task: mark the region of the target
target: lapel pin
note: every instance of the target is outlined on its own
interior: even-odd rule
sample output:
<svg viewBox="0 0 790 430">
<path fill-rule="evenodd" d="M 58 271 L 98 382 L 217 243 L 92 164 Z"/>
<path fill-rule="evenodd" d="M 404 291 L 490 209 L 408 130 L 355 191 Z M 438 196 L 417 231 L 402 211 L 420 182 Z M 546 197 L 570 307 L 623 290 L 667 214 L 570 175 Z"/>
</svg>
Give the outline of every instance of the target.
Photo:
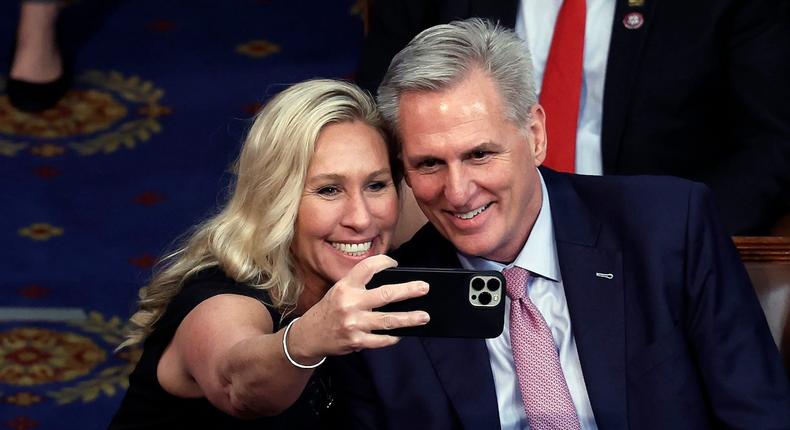
<svg viewBox="0 0 790 430">
<path fill-rule="evenodd" d="M 644 18 L 642 14 L 638 12 L 630 12 L 624 16 L 623 20 L 623 24 L 627 29 L 631 30 L 635 30 L 640 28 L 644 23 Z"/>
<path fill-rule="evenodd" d="M 597 272 L 595 273 L 596 277 L 608 279 L 610 280 L 613 279 L 613 274 L 611 273 L 603 273 Z"/>
</svg>

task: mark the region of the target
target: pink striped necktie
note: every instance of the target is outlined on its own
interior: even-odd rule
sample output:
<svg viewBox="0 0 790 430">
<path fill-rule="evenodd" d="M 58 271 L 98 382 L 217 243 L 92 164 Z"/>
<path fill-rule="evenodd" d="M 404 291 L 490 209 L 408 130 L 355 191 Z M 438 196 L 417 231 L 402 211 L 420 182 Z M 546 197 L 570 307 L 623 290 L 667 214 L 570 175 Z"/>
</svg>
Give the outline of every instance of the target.
<svg viewBox="0 0 790 430">
<path fill-rule="evenodd" d="M 506 282 L 506 293 L 511 298 L 510 327 L 511 345 L 524 406 L 531 430 L 568 429 L 580 430 L 580 425 L 559 360 L 558 354 L 550 329 L 539 311 L 529 298 L 527 292 L 528 270 L 514 266 L 503 271 Z"/>
</svg>

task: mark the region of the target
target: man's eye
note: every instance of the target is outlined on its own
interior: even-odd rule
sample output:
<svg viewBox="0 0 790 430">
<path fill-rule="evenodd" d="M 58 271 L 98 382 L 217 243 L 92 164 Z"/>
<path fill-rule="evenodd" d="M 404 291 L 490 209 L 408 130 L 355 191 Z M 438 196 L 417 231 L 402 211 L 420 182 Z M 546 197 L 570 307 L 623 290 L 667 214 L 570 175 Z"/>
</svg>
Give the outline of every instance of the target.
<svg viewBox="0 0 790 430">
<path fill-rule="evenodd" d="M 479 150 L 481 151 L 475 151 L 470 154 L 470 158 L 477 160 L 483 159 L 487 157 L 490 153 L 485 151 Z"/>
<path fill-rule="evenodd" d="M 333 186 L 326 186 L 321 188 L 316 192 L 320 195 L 325 196 L 333 196 L 339 193 L 340 191 L 339 187 Z"/>
<path fill-rule="evenodd" d="M 422 169 L 431 169 L 436 167 L 439 163 L 437 159 L 426 159 L 424 160 L 423 160 L 418 163 L 418 167 Z"/>
</svg>

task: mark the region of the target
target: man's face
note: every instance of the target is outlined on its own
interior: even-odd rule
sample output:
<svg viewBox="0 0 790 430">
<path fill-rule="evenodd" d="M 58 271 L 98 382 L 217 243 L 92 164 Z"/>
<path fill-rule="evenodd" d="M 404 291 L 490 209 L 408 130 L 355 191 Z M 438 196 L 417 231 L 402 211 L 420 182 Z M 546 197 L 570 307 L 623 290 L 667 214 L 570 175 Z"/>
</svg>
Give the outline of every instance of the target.
<svg viewBox="0 0 790 430">
<path fill-rule="evenodd" d="M 406 92 L 400 99 L 399 119 L 406 178 L 421 209 L 436 228 L 462 253 L 502 262 L 513 261 L 525 243 L 540 209 L 542 200 L 540 182 L 536 168 L 545 158 L 544 112 L 540 106 L 534 106 L 528 123 L 517 126 L 506 118 L 503 103 L 494 82 L 483 72 L 474 71 L 457 85 L 438 92 Z"/>
</svg>

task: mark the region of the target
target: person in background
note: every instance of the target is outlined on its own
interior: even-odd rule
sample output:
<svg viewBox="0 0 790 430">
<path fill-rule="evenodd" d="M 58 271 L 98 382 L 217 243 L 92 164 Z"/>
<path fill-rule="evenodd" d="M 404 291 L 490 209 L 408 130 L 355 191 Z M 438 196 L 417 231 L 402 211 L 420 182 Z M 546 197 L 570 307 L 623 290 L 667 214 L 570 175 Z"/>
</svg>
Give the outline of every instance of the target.
<svg viewBox="0 0 790 430">
<path fill-rule="evenodd" d="M 58 38 L 58 18 L 60 6 L 56 0 L 26 0 L 21 3 L 16 42 L 6 85 L 6 92 L 12 105 L 17 109 L 34 113 L 43 111 L 54 106 L 66 93 L 70 85 L 70 78 L 67 68 L 64 64 Z"/>
<path fill-rule="evenodd" d="M 678 176 L 707 184 L 712 190 L 726 229 L 732 235 L 768 234 L 782 214 L 790 214 L 790 103 L 790 12 L 786 0 L 719 0 L 691 3 L 679 0 L 570 0 L 547 2 L 531 0 L 401 0 L 371 2 L 370 32 L 364 41 L 357 81 L 364 88 L 375 91 L 393 56 L 423 29 L 455 19 L 482 17 L 514 29 L 531 53 L 538 99 L 548 109 L 552 119 L 547 122 L 549 143 L 546 165 L 556 170 L 588 174 L 654 174 Z"/>
<path fill-rule="evenodd" d="M 646 176 L 593 176 L 559 173 L 541 166 L 550 148 L 545 129 L 553 114 L 537 102 L 530 57 L 513 31 L 477 18 L 434 26 L 417 35 L 394 59 L 379 89 L 378 100 L 383 116 L 398 136 L 406 181 L 430 223 L 391 255 L 403 266 L 501 270 L 506 280 L 506 319 L 502 336 L 492 339 L 406 338 L 392 347 L 337 358 L 338 405 L 348 418 L 347 428 L 508 429 L 786 429 L 790 424 L 790 383 L 749 280 L 731 240 L 721 228 L 709 190 L 703 185 L 678 178 Z"/>
<path fill-rule="evenodd" d="M 129 389 L 109 428 L 113 429 L 172 428 L 321 428 L 332 398 L 331 380 L 319 366 L 327 356 L 392 345 L 399 340 L 389 335 L 371 334 L 372 330 L 425 324 L 429 318 L 425 312 L 385 313 L 371 311 L 385 303 L 426 294 L 428 286 L 422 282 L 391 285 L 368 291 L 364 286 L 375 272 L 396 264 L 385 254 L 398 217 L 398 185 L 401 174 L 372 98 L 352 84 L 328 80 L 313 80 L 294 85 L 274 97 L 255 118 L 238 159 L 233 194 L 219 213 L 196 227 L 179 249 L 167 256 L 152 282 L 140 291 L 139 310 L 130 318 L 134 328 L 122 346 L 143 343 L 143 355 L 129 379 Z"/>
</svg>

